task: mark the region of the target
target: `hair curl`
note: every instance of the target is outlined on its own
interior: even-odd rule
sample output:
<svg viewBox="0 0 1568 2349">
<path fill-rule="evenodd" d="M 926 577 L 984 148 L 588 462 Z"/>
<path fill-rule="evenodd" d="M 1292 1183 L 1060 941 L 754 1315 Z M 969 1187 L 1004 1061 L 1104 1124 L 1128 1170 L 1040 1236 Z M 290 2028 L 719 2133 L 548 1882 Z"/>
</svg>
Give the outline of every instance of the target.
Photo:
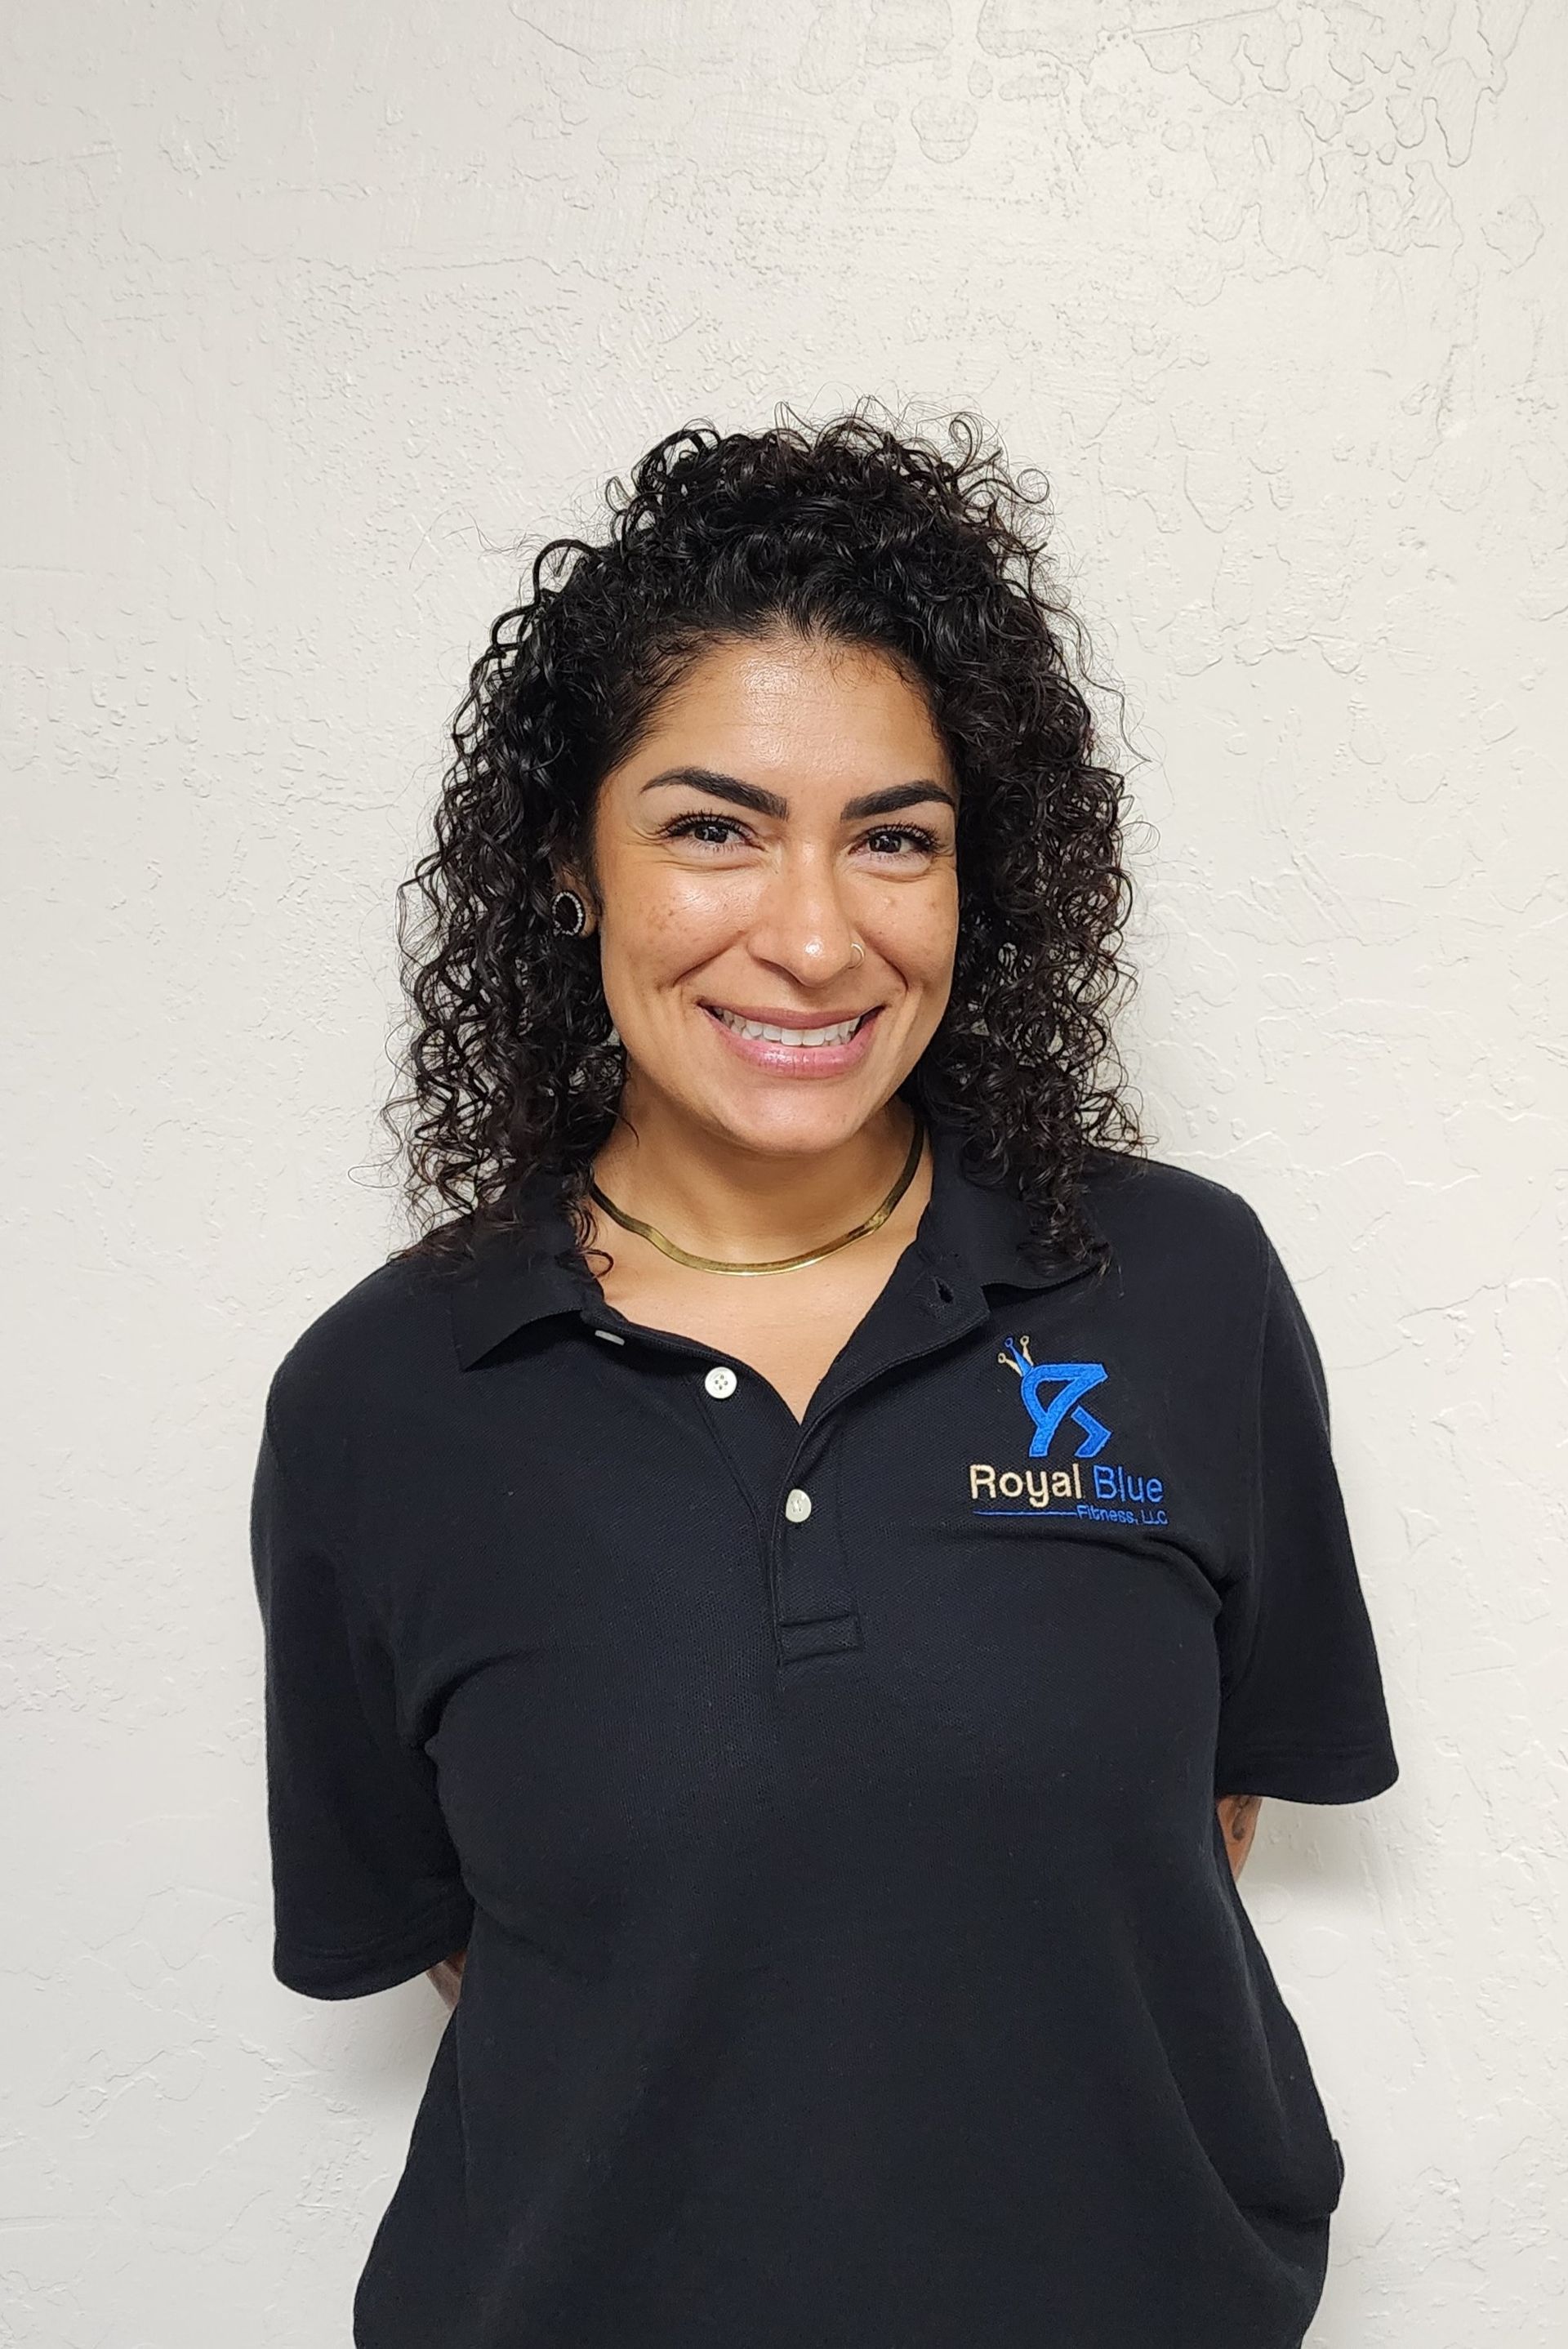
<svg viewBox="0 0 1568 2349">
<path fill-rule="evenodd" d="M 544 1174 L 583 1244 L 591 1163 L 614 1124 L 625 1064 L 599 979 L 596 938 L 556 932 L 551 902 L 569 864 L 594 885 L 591 826 L 599 782 L 641 740 L 662 697 L 714 646 L 779 627 L 883 652 L 923 691 L 959 778 L 957 937 L 951 995 L 941 1024 L 900 1092 L 966 1128 L 965 1163 L 979 1179 L 1008 1183 L 1027 1203 L 1034 1244 L 1078 1256 L 1089 1242 L 1079 1195 L 1090 1148 L 1144 1148 L 1111 1031 L 1112 1009 L 1134 984 L 1119 953 L 1131 898 L 1122 858 L 1122 776 L 1098 761 L 1092 713 L 1070 674 L 1060 631 L 1086 634 L 1055 588 L 1044 548 L 1049 485 L 1031 493 L 968 411 L 949 419 L 947 446 L 874 421 L 866 400 L 823 426 L 724 433 L 702 420 L 668 434 L 605 490 L 612 527 L 602 543 L 556 537 L 534 556 L 529 596 L 496 619 L 450 728 L 454 754 L 433 817 L 433 843 L 398 890 L 397 937 L 410 1018 L 398 1071 L 407 1082 L 380 1112 L 401 1140 L 407 1199 L 420 1235 L 400 1256 L 463 1254 L 486 1232 L 523 1221 L 522 1187 Z"/>
</svg>

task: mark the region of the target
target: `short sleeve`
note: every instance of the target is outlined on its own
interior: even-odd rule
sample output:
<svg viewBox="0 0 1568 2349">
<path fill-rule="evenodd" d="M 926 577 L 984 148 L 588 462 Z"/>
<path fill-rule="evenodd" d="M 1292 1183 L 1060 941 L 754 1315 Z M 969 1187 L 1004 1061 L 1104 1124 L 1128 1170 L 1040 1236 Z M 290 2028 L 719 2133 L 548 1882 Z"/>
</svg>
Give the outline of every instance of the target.
<svg viewBox="0 0 1568 2349">
<path fill-rule="evenodd" d="M 1377 1651 L 1331 1448 L 1329 1399 L 1319 1350 L 1280 1257 L 1260 1226 L 1264 1288 L 1255 1361 L 1243 1407 L 1243 1525 L 1238 1571 L 1225 1592 L 1215 1625 L 1221 1664 L 1221 1702 L 1214 1794 L 1271 1795 L 1303 1803 L 1341 1804 L 1366 1799 L 1392 1786 L 1398 1775 Z"/>
<path fill-rule="evenodd" d="M 273 1900 L 273 1972 L 285 1986 L 316 1999 L 346 1999 L 393 1987 L 467 1945 L 474 1911 L 438 1803 L 433 1764 L 423 1750 L 400 1741 L 390 1658 L 349 1588 L 277 1449 L 269 1415 L 255 1470 L 251 1513 L 251 1551 L 263 1636 L 266 1795 Z"/>
</svg>

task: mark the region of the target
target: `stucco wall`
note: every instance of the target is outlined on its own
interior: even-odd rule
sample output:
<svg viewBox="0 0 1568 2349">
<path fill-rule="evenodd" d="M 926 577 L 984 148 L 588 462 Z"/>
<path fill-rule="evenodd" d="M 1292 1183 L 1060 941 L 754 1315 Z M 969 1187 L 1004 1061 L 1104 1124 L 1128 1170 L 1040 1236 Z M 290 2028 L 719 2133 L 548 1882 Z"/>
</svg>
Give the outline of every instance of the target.
<svg viewBox="0 0 1568 2349">
<path fill-rule="evenodd" d="M 1562 129 L 1568 14 L 1542 0 L 1264 5 L 1208 15 L 1171 0 L 773 1 L 162 5 L 57 1 L 12 13 L 4 132 L 7 229 L 5 667 L 11 1141 L 4 1948 L 8 2113 L 0 2147 L 0 2342 L 51 2349 L 335 2349 L 443 2018 L 428 1984 L 337 2008 L 301 2001 L 270 1981 L 257 1624 L 244 1551 L 246 1499 L 265 1377 L 303 1322 L 381 1257 L 399 1231 L 373 1121 L 396 1005 L 390 918 L 469 661 L 517 577 L 511 545 L 592 518 L 599 482 L 686 417 L 762 423 L 781 398 L 819 415 L 868 389 L 932 414 L 971 401 L 1056 485 L 1063 557 L 1137 747 L 1143 990 L 1128 1038 L 1159 1150 L 1242 1188 L 1274 1230 L 1317 1328 L 1405 1775 L 1389 1796 L 1347 1812 L 1269 1805 L 1243 1889 L 1301 2023 L 1350 2167 L 1315 2349 L 1524 2349 L 1564 2337 L 1563 1777 L 1562 1124 L 1565 498 Z"/>
</svg>

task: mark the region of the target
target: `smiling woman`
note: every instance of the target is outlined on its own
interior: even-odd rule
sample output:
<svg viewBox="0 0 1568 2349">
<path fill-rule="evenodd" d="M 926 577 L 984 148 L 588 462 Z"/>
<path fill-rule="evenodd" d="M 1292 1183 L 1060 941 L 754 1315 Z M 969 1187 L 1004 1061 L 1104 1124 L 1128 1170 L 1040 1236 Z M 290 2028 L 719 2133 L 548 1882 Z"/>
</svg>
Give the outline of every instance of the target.
<svg viewBox="0 0 1568 2349">
<path fill-rule="evenodd" d="M 699 1229 L 723 1204 L 727 1227 L 753 1236 L 748 1257 L 800 1226 L 831 1230 L 842 1199 L 870 1186 L 892 1149 L 908 1146 L 907 1122 L 889 1123 L 888 1104 L 934 1037 L 949 999 L 958 915 L 956 781 L 925 695 L 888 655 L 778 628 L 707 650 L 663 697 L 638 742 L 601 780 L 587 855 L 563 877 L 596 901 L 601 979 L 627 1059 L 617 1126 L 596 1156 L 597 1180 L 634 1209 L 645 1195 L 680 1228 Z M 667 764 L 672 750 L 696 745 L 701 761 Z M 911 807 L 923 811 L 921 825 L 892 820 Z"/>
<path fill-rule="evenodd" d="M 1020 1187 L 1044 1243 L 1082 1247 L 1081 1169 L 1094 1144 L 1136 1145 L 1138 1123 L 1120 1081 L 1109 1013 L 1129 981 L 1118 948 L 1131 895 L 1120 856 L 1120 776 L 1103 763 L 1066 647 L 1083 632 L 1057 591 L 1046 546 L 1048 498 L 1016 481 L 971 418 L 952 419 L 948 450 L 875 423 L 871 404 L 815 431 L 673 432 L 610 488 L 607 540 L 551 539 L 534 558 L 531 595 L 496 620 L 453 728 L 454 756 L 429 850 L 404 888 L 405 975 L 414 1019 L 406 1059 L 410 1088 L 387 1108 L 407 1149 L 408 1205 L 432 1252 L 465 1251 L 474 1230 L 508 1226 L 527 1173 L 548 1165 L 585 1243 L 587 1178 L 612 1138 L 628 1139 L 638 1062 L 623 1025 L 638 1015 L 614 980 L 628 899 L 611 904 L 611 875 L 657 886 L 660 924 L 688 960 L 686 1009 L 704 1002 L 778 1026 L 879 1009 L 869 1074 L 802 1103 L 792 1085 L 748 1087 L 744 1115 L 797 1130 L 794 1167 L 772 1175 L 806 1213 L 807 1143 L 853 1136 L 852 1102 L 865 1102 L 940 990 L 947 999 L 907 1077 L 974 1129 L 975 1162 Z M 907 890 L 916 907 L 896 917 L 927 961 L 895 1021 L 904 988 L 871 933 Z M 815 1161 L 818 1198 L 853 1176 L 854 1154 Z M 721 1211 L 755 1220 L 758 1160 Z M 803 930 L 785 965 L 767 954 L 779 915 Z M 749 907 L 762 926 L 747 952 L 732 933 Z M 882 1102 L 885 1156 L 897 1114 Z M 720 1211 L 704 1180 L 704 1219 Z"/>
<path fill-rule="evenodd" d="M 310 1322 L 268 1391 L 252 1527 L 267 1655 L 268 1775 L 279 1979 L 323 1999 L 368 1994 L 427 1970 L 452 2012 L 354 2303 L 356 2349 L 1297 2349 L 1319 2296 L 1344 2165 L 1301 2040 L 1234 1884 L 1263 1796 L 1350 1803 L 1396 1776 L 1377 1661 L 1330 1452 L 1323 1365 L 1280 1257 L 1238 1194 L 1147 1154 L 1123 1096 L 1109 1030 L 1126 903 L 1117 775 L 1099 762 L 1030 500 L 961 417 L 944 450 L 854 414 L 818 431 L 678 432 L 644 457 L 603 544 L 553 541 L 473 672 L 406 944 L 409 1197 L 419 1236 Z"/>
</svg>

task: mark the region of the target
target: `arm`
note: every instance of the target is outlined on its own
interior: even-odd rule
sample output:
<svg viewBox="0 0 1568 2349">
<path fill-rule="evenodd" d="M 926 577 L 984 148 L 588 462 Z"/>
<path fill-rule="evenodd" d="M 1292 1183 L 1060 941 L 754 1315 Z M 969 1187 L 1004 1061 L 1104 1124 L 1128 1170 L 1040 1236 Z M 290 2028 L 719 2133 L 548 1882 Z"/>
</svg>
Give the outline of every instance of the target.
<svg viewBox="0 0 1568 2349">
<path fill-rule="evenodd" d="M 1229 1795 L 1217 1800 L 1216 1808 L 1234 1879 L 1239 1878 L 1254 1834 L 1262 1798 L 1255 1795 Z"/>
<path fill-rule="evenodd" d="M 466 1954 L 465 1949 L 426 1971 L 443 1999 L 449 2012 L 455 2008 L 460 1993 L 461 1981 Z"/>
</svg>

